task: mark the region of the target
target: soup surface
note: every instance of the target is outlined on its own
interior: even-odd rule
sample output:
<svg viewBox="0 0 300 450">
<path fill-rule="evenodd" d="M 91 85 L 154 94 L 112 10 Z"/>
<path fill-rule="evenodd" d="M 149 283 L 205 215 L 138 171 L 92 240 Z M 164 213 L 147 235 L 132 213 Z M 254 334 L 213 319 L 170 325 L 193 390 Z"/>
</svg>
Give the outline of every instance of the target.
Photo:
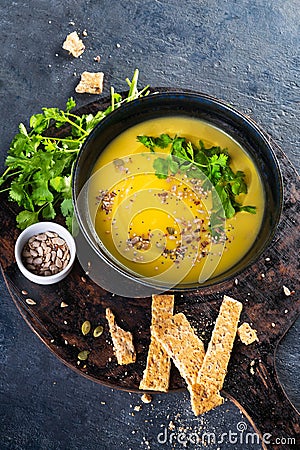
<svg viewBox="0 0 300 450">
<path fill-rule="evenodd" d="M 250 249 L 260 229 L 264 210 L 264 195 L 262 183 L 253 161 L 237 142 L 220 130 L 203 121 L 178 116 L 160 118 L 143 122 L 127 130 L 117 137 L 104 149 L 95 165 L 92 176 L 89 182 L 88 199 L 91 221 L 100 245 L 117 263 L 138 276 L 149 279 L 155 284 L 166 284 L 171 287 L 180 284 L 200 283 L 225 272 L 237 263 Z M 156 148 L 154 153 L 145 148 L 137 139 L 138 135 L 158 136 L 164 132 L 172 137 L 181 135 L 197 145 L 201 138 L 205 147 L 218 146 L 227 149 L 231 159 L 230 166 L 234 171 L 243 171 L 248 189 L 247 194 L 239 194 L 238 203 L 256 206 L 255 215 L 245 211 L 236 213 L 230 220 L 220 216 L 220 202 L 217 208 L 213 188 L 206 178 L 195 180 L 188 179 L 184 173 L 177 173 L 166 178 L 159 178 L 153 167 L 158 157 L 166 158 L 171 148 L 160 149 Z M 212 230 L 212 215 L 217 209 L 219 215 L 213 232 Z"/>
</svg>

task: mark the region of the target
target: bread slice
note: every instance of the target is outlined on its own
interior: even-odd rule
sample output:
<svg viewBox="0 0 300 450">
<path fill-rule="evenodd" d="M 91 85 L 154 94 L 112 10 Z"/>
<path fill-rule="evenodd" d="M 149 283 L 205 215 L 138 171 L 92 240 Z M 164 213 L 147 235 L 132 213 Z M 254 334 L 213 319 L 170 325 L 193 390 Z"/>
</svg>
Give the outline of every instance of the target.
<svg viewBox="0 0 300 450">
<path fill-rule="evenodd" d="M 225 295 L 219 312 L 208 348 L 204 358 L 203 363 L 198 375 L 196 383 L 191 390 L 191 397 L 192 409 L 196 415 L 201 414 L 217 406 L 222 402 L 222 398 L 219 393 L 223 386 L 234 341 L 236 336 L 238 324 L 243 304 Z"/>
<path fill-rule="evenodd" d="M 167 353 L 153 335 L 151 330 L 151 339 L 147 358 L 147 362 L 139 388 L 145 390 L 150 390 L 166 392 L 169 386 L 171 363 L 170 359 Z M 152 312 L 151 329 L 160 323 L 165 323 L 163 322 L 173 315 L 174 304 L 174 295 L 152 295 Z"/>
<path fill-rule="evenodd" d="M 256 330 L 252 328 L 251 327 L 248 322 L 245 322 L 241 325 L 240 325 L 237 331 L 239 337 L 242 343 L 246 345 L 249 345 L 256 341 L 259 341 Z"/>
<path fill-rule="evenodd" d="M 85 49 L 85 45 L 84 45 L 82 40 L 79 37 L 76 31 L 74 31 L 68 35 L 63 43 L 62 48 L 65 50 L 69 51 L 73 56 L 77 58 L 83 53 Z"/>
<path fill-rule="evenodd" d="M 171 358 L 188 385 L 190 387 L 196 383 L 198 374 L 201 368 L 205 353 L 203 342 L 198 338 L 186 317 L 183 313 L 179 313 L 161 323 L 157 324 L 152 327 L 153 334 L 157 340 L 162 346 Z"/>
<path fill-rule="evenodd" d="M 110 333 L 112 338 L 114 349 L 118 364 L 124 365 L 136 362 L 136 354 L 135 349 L 133 343 L 133 338 L 131 333 L 122 329 L 117 325 L 115 321 L 115 317 L 110 308 L 106 308 L 106 318 L 108 322 L 109 326 Z"/>
</svg>

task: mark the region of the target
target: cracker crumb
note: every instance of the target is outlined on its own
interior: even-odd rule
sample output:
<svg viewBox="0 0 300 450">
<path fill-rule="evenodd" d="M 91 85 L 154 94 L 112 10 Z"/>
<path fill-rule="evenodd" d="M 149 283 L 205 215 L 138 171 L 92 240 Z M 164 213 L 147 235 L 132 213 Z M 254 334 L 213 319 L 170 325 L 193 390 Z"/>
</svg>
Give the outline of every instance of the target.
<svg viewBox="0 0 300 450">
<path fill-rule="evenodd" d="M 134 411 L 141 411 L 142 410 L 142 406 L 141 405 L 137 405 L 134 407 Z"/>
<path fill-rule="evenodd" d="M 285 296 L 289 296 L 293 293 L 292 292 L 287 286 L 283 285 L 283 291 L 285 295 Z"/>
<path fill-rule="evenodd" d="M 173 431 L 175 428 L 175 423 L 174 425 L 173 421 L 170 421 L 168 427 L 169 430 Z"/>
<path fill-rule="evenodd" d="M 251 375 L 254 375 L 255 373 L 254 364 L 255 366 L 255 360 L 252 360 L 250 363 L 250 368 L 249 370 Z"/>
<path fill-rule="evenodd" d="M 249 345 L 256 341 L 258 341 L 257 333 L 255 329 L 252 329 L 249 323 L 245 322 L 241 325 L 240 325 L 237 331 L 238 335 L 239 336 L 242 343 L 246 345 Z"/>
<path fill-rule="evenodd" d="M 275 323 L 273 323 L 275 322 L 271 323 L 271 325 L 274 329 L 275 326 Z"/>
<path fill-rule="evenodd" d="M 70 54 L 77 58 L 84 52 L 85 48 L 85 46 L 82 41 L 79 37 L 76 31 L 74 31 L 68 35 L 63 43 L 62 48 L 65 50 L 69 51 Z"/>
<path fill-rule="evenodd" d="M 98 55 L 94 57 L 94 61 L 98 63 L 100 63 L 101 58 L 100 55 Z"/>
<path fill-rule="evenodd" d="M 75 91 L 78 93 L 101 94 L 103 90 L 103 85 L 104 73 L 102 72 L 90 72 L 84 71 L 81 75 L 81 79 L 77 86 L 76 85 Z"/>
<path fill-rule="evenodd" d="M 141 398 L 142 402 L 145 403 L 151 403 L 152 399 L 151 395 L 149 394 L 143 394 Z"/>
<path fill-rule="evenodd" d="M 88 34 L 86 29 L 85 28 L 82 32 L 82 34 L 85 38 Z"/>
</svg>

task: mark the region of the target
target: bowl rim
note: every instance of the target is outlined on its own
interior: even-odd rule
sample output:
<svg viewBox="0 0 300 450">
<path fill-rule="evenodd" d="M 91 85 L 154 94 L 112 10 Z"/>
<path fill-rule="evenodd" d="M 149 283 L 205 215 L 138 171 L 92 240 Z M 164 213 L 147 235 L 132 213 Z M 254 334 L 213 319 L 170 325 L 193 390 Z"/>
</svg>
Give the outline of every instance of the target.
<svg viewBox="0 0 300 450">
<path fill-rule="evenodd" d="M 151 89 L 150 95 L 131 101 L 114 110 L 97 125 L 87 137 L 81 148 L 75 163 L 72 180 L 72 195 L 75 217 L 83 234 L 95 252 L 99 256 L 111 267 L 127 278 L 145 286 L 157 288 L 157 284 L 153 284 L 137 274 L 130 273 L 130 269 L 126 269 L 112 261 L 107 254 L 101 252 L 99 248 L 93 242 L 85 230 L 77 206 L 76 198 L 80 194 L 76 192 L 76 184 L 82 155 L 90 143 L 106 124 L 113 120 L 120 114 L 125 114 L 126 110 L 130 111 L 135 108 L 140 104 L 145 103 L 155 98 L 158 100 L 168 97 L 183 97 L 187 100 L 191 98 L 208 102 L 211 105 L 215 105 L 220 108 L 225 112 L 228 111 L 233 119 L 238 119 L 252 131 L 261 141 L 268 150 L 269 155 L 272 159 L 279 183 L 278 187 L 279 195 L 279 204 L 276 204 L 276 219 L 267 238 L 257 252 L 249 260 L 245 266 L 238 269 L 237 267 L 241 260 L 222 274 L 215 277 L 210 278 L 204 283 L 183 284 L 172 287 L 171 289 L 167 286 L 163 286 L 175 292 L 190 291 L 221 284 L 231 279 L 236 277 L 251 267 L 259 258 L 270 244 L 275 236 L 282 212 L 284 195 L 283 180 L 279 163 L 276 155 L 271 145 L 272 141 L 271 137 L 249 116 L 222 100 L 205 93 L 188 89 L 161 87 Z M 245 256 L 248 254 L 255 244 L 255 239 L 253 243 Z M 238 141 L 237 139 L 229 134 L 231 138 Z M 135 122 L 138 123 L 147 119 Z M 123 131 L 127 130 L 126 126 Z M 113 137 L 117 137 L 120 133 Z"/>
</svg>

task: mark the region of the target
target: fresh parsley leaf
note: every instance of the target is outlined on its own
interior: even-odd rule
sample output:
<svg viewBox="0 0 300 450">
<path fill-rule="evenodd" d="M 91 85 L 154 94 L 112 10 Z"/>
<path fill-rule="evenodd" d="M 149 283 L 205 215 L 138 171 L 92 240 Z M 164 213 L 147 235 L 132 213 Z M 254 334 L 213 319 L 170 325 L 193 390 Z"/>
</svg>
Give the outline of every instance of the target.
<svg viewBox="0 0 300 450">
<path fill-rule="evenodd" d="M 56 216 L 56 212 L 55 210 L 52 202 L 49 202 L 42 210 L 42 217 L 45 219 L 50 220 L 55 218 Z"/>
<path fill-rule="evenodd" d="M 16 219 L 18 228 L 19 228 L 22 230 L 33 224 L 38 222 L 38 217 L 39 213 L 37 212 L 25 210 L 23 210 L 17 215 Z"/>
<path fill-rule="evenodd" d="M 226 188 L 217 184 L 215 188 L 219 196 L 219 198 L 222 204 L 226 218 L 230 219 L 231 218 L 235 215 L 236 211 L 231 201 L 230 195 L 228 195 L 228 192 Z"/>
<path fill-rule="evenodd" d="M 153 138 L 153 140 L 156 146 L 162 149 L 166 148 L 171 142 L 172 144 L 172 140 L 168 134 L 162 134 L 157 138 Z"/>
<path fill-rule="evenodd" d="M 139 135 L 141 136 L 137 136 L 137 140 L 147 148 L 149 148 L 151 152 L 154 152 L 155 145 L 151 137 L 146 137 L 148 136 Z"/>
<path fill-rule="evenodd" d="M 176 157 L 177 157 L 188 160 L 190 159 L 185 147 L 186 141 L 186 139 L 184 138 L 179 137 L 175 137 L 172 144 L 171 154 Z"/>
<path fill-rule="evenodd" d="M 72 98 L 74 97 L 71 97 L 67 100 L 66 105 L 66 112 L 69 112 L 76 107 L 76 103 L 74 99 Z"/>
<path fill-rule="evenodd" d="M 50 180 L 50 185 L 56 192 L 65 193 L 71 193 L 71 177 L 63 176 L 65 177 L 58 176 Z"/>
<path fill-rule="evenodd" d="M 245 174 L 243 172 L 239 171 L 238 170 L 234 176 L 233 183 L 231 184 L 231 188 L 234 195 L 238 195 L 242 193 L 246 194 L 247 192 L 247 186 L 244 179 L 245 178 Z"/>
<path fill-rule="evenodd" d="M 160 157 L 156 158 L 153 163 L 153 167 L 155 170 L 155 175 L 160 179 L 164 179 L 168 177 L 169 169 L 169 165 L 168 160 Z"/>
<path fill-rule="evenodd" d="M 43 179 L 37 181 L 32 184 L 32 194 L 31 196 L 34 203 L 38 206 L 43 206 L 45 203 L 52 202 L 54 198 L 53 194 L 50 191 L 48 187 L 48 181 Z"/>
<path fill-rule="evenodd" d="M 179 168 L 180 167 L 178 162 L 170 155 L 167 158 L 169 168 L 170 172 L 174 175 L 178 172 Z"/>
<path fill-rule="evenodd" d="M 157 147 L 163 149 L 167 147 L 173 141 L 168 134 L 162 134 L 158 137 L 154 137 L 141 135 L 137 136 L 137 140 L 152 151 L 153 152 L 154 152 L 154 148 Z"/>
<path fill-rule="evenodd" d="M 64 216 L 72 215 L 73 211 L 73 206 L 72 199 L 64 199 L 62 203 L 61 204 L 61 211 Z"/>
<path fill-rule="evenodd" d="M 252 214 L 256 214 L 256 207 L 254 206 L 244 206 L 237 204 L 235 204 L 235 210 L 238 211 L 242 211 L 247 212 Z"/>
</svg>

